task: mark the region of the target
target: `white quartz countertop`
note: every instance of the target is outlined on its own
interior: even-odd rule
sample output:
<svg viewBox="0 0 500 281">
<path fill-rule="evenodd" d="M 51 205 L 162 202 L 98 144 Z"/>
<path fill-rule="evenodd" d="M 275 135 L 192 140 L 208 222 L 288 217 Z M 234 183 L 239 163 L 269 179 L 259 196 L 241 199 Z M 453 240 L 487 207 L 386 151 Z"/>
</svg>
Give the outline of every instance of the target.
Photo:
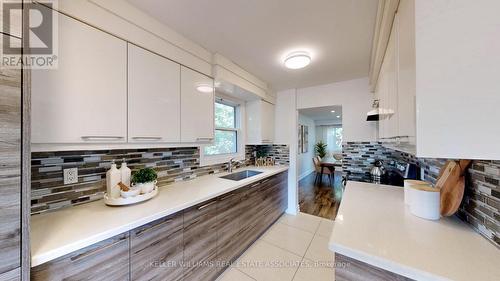
<svg viewBox="0 0 500 281">
<path fill-rule="evenodd" d="M 500 280 L 500 250 L 477 233 L 470 227 L 455 217 L 443 218 L 437 221 L 425 220 L 412 215 L 409 210 L 404 204 L 403 188 L 350 181 L 346 186 L 328 246 L 332 251 L 415 280 Z"/>
<path fill-rule="evenodd" d="M 288 166 L 258 167 L 249 166 L 235 171 L 246 170 L 256 170 L 264 173 L 239 181 L 235 181 L 218 178 L 228 173 L 205 176 L 193 180 L 160 187 L 158 195 L 149 201 L 134 205 L 122 207 L 107 207 L 102 200 L 49 213 L 32 216 L 31 221 L 31 267 L 39 265 L 114 236 L 195 205 L 202 202 L 270 176 L 287 170 Z"/>
</svg>

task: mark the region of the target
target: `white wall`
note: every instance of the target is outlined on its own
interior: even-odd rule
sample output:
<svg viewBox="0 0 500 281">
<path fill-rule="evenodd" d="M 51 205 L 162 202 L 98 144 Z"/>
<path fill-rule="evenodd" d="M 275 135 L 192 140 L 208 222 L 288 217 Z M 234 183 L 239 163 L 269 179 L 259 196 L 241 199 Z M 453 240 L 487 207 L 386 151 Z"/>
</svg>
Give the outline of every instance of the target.
<svg viewBox="0 0 500 281">
<path fill-rule="evenodd" d="M 290 152 L 290 165 L 288 173 L 288 207 L 286 212 L 290 214 L 297 214 L 298 210 L 298 200 L 297 177 L 298 172 L 297 167 L 297 147 L 298 149 L 297 140 L 298 114 L 296 108 L 296 89 L 279 92 L 277 94 L 277 102 L 275 108 L 275 143 L 280 144 L 285 144 L 289 145 Z"/>
<path fill-rule="evenodd" d="M 298 120 L 299 125 L 303 125 L 308 126 L 308 152 L 298 154 L 297 160 L 299 179 L 301 179 L 308 175 L 314 171 L 314 166 L 312 160 L 314 156 L 314 146 L 316 142 L 316 128 L 314 120 L 303 115 L 299 113 Z"/>
<path fill-rule="evenodd" d="M 342 105 L 342 123 L 344 135 L 344 141 L 372 141 L 377 139 L 377 128 L 375 122 L 370 122 L 366 121 L 366 114 L 371 108 L 373 100 L 373 96 L 369 89 L 368 78 L 362 78 L 353 80 L 346 81 L 312 87 L 297 89 L 297 109 L 319 107 L 338 105 Z"/>
</svg>

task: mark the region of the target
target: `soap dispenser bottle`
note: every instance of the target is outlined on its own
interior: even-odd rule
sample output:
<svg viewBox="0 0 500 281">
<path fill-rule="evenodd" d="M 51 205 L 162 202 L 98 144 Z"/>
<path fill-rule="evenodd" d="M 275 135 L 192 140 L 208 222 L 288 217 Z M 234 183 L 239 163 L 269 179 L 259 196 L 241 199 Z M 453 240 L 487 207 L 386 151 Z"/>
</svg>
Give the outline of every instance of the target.
<svg viewBox="0 0 500 281">
<path fill-rule="evenodd" d="M 130 187 L 131 185 L 131 170 L 132 169 L 128 168 L 126 161 L 125 163 L 125 159 L 123 159 L 120 169 L 121 177 L 121 182 L 127 186 Z"/>
<path fill-rule="evenodd" d="M 121 179 L 121 174 L 113 160 L 111 167 L 107 172 L 106 175 L 106 181 L 107 193 L 109 197 L 114 198 L 119 198 L 120 196 L 120 187 L 117 185 L 120 183 Z"/>
</svg>

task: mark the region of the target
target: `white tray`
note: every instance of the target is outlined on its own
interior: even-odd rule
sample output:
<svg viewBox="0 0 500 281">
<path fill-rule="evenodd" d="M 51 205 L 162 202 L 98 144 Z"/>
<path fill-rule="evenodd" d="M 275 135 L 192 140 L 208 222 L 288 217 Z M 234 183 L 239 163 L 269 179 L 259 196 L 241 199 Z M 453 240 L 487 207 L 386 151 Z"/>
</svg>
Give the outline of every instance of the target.
<svg viewBox="0 0 500 281">
<path fill-rule="evenodd" d="M 123 198 L 124 197 L 116 198 L 109 198 L 105 192 L 104 196 L 104 201 L 106 205 L 113 206 L 121 206 L 134 204 L 148 200 L 154 197 L 158 194 L 158 188 L 156 185 L 152 192 L 150 192 L 145 194 L 141 194 L 133 197 Z"/>
</svg>

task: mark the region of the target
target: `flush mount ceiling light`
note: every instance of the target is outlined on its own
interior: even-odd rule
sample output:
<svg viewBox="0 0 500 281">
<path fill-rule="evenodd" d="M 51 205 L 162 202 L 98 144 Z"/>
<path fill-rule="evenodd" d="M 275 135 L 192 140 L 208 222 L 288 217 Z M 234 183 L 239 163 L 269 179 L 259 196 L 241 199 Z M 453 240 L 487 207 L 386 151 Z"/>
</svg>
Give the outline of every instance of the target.
<svg viewBox="0 0 500 281">
<path fill-rule="evenodd" d="M 340 118 L 339 114 L 338 116 L 335 117 Z"/>
<path fill-rule="evenodd" d="M 335 110 L 330 111 L 333 113 L 335 113 Z"/>
<path fill-rule="evenodd" d="M 214 87 L 212 85 L 208 84 L 199 84 L 196 88 L 197 91 L 204 93 L 212 93 L 214 91 Z"/>
<path fill-rule="evenodd" d="M 310 64 L 311 60 L 311 56 L 306 52 L 293 52 L 286 56 L 285 60 L 284 58 L 284 66 L 290 69 L 298 69 L 303 68 Z"/>
</svg>

